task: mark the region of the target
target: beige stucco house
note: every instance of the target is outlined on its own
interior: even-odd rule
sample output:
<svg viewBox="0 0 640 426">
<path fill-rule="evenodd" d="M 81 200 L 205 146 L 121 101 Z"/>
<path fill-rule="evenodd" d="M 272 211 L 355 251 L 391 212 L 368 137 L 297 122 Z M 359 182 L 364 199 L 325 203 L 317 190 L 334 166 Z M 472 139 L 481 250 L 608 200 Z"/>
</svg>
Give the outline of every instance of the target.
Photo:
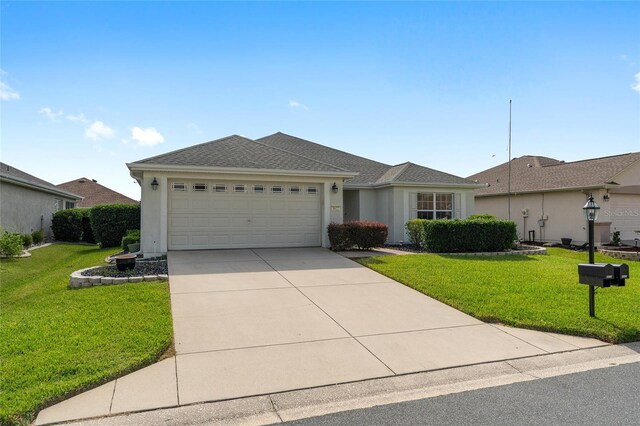
<svg viewBox="0 0 640 426">
<path fill-rule="evenodd" d="M 574 243 L 581 244 L 588 240 L 586 223 L 582 213 L 582 207 L 591 192 L 601 209 L 600 217 L 595 224 L 595 244 L 609 243 L 613 232 L 618 231 L 623 242 L 634 245 L 635 239 L 640 237 L 640 152 L 571 162 L 566 162 L 539 156 L 525 156 L 511 160 L 511 179 L 509 192 L 509 167 L 506 163 L 468 177 L 485 186 L 475 190 L 476 213 L 488 213 L 503 218 L 511 217 L 518 225 L 519 239 L 530 240 L 534 231 L 536 241 L 557 242 L 566 237 L 572 238 Z"/>
<path fill-rule="evenodd" d="M 411 163 L 391 166 L 281 133 L 254 140 L 235 135 L 127 164 L 133 177 L 141 184 L 142 232 L 142 249 L 146 256 L 154 256 L 172 250 L 265 247 L 329 246 L 326 228 L 329 223 L 356 220 L 382 221 L 389 226 L 389 243 L 406 241 L 404 225 L 411 218 L 466 217 L 474 212 L 473 189 L 480 186 L 472 181 Z"/>
<path fill-rule="evenodd" d="M 51 223 L 53 213 L 59 210 L 76 207 L 77 202 L 83 199 L 80 196 L 57 187 L 50 183 L 4 163 L 0 163 L 0 226 L 6 231 L 24 234 L 31 233 L 37 230 L 43 230 L 46 241 L 52 239 Z"/>
</svg>

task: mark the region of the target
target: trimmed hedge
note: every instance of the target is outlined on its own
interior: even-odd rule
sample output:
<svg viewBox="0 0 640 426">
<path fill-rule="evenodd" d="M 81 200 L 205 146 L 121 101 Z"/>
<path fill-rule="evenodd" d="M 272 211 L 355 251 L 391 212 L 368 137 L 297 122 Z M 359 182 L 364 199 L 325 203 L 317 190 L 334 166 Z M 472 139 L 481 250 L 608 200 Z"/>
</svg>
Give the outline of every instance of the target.
<svg viewBox="0 0 640 426">
<path fill-rule="evenodd" d="M 124 250 L 128 250 L 128 245 L 133 244 L 140 242 L 141 238 L 141 235 L 140 230 L 128 230 L 125 235 L 122 239 L 121 246 Z"/>
<path fill-rule="evenodd" d="M 409 221 L 405 224 L 405 228 L 407 232 L 409 242 L 417 247 L 422 247 L 424 243 L 424 225 L 425 219 L 414 219 Z"/>
<path fill-rule="evenodd" d="M 94 236 L 90 218 L 90 209 L 78 209 L 83 211 L 82 224 L 81 222 L 82 230 L 82 241 L 89 243 L 97 243 Z"/>
<path fill-rule="evenodd" d="M 11 233 L 7 232 L 0 228 L 0 255 L 8 256 L 9 257 L 14 256 L 18 256 L 22 254 L 23 245 L 23 241 L 22 236 L 18 233 Z"/>
<path fill-rule="evenodd" d="M 497 217 L 493 215 L 489 214 L 475 214 L 470 216 L 466 219 L 473 220 L 497 220 Z"/>
<path fill-rule="evenodd" d="M 39 244 L 43 242 L 44 240 L 44 234 L 43 230 L 36 230 L 30 235 L 32 235 L 32 239 L 34 244 Z"/>
<path fill-rule="evenodd" d="M 517 239 L 516 224 L 512 221 L 480 218 L 482 219 L 467 219 L 463 220 L 457 219 L 426 220 L 418 219 L 407 222 L 407 229 L 415 230 L 420 223 L 423 228 L 418 246 L 425 247 L 429 250 L 436 253 L 475 252 L 494 252 L 501 251 L 511 248 L 513 241 Z M 416 231 L 416 235 L 420 234 Z"/>
<path fill-rule="evenodd" d="M 55 240 L 70 242 L 77 242 L 81 240 L 82 236 L 82 221 L 85 214 L 84 209 L 77 209 L 67 209 L 58 211 L 53 214 L 52 227 Z"/>
<path fill-rule="evenodd" d="M 343 250 L 352 248 L 354 246 L 361 250 L 365 250 L 377 247 L 383 246 L 388 236 L 388 227 L 385 223 L 365 221 L 354 221 L 341 224 L 331 223 L 328 227 L 328 234 L 332 250 Z"/>
<path fill-rule="evenodd" d="M 91 208 L 89 215 L 94 236 L 97 242 L 103 247 L 118 247 L 122 243 L 122 239 L 128 230 L 135 229 L 140 229 L 140 205 L 114 204 L 109 205 L 99 205 Z"/>
</svg>

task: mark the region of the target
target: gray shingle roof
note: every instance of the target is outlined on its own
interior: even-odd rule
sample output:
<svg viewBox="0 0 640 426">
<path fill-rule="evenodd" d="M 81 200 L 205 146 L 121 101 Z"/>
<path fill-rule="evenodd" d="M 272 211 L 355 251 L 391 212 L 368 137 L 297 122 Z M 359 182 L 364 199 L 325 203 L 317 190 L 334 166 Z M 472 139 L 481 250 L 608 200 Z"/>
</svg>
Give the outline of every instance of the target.
<svg viewBox="0 0 640 426">
<path fill-rule="evenodd" d="M 80 194 L 85 198 L 77 203 L 77 207 L 83 208 L 87 208 L 102 204 L 139 204 L 139 202 L 106 187 L 93 180 L 84 177 L 60 184 L 56 186 L 63 190 L 70 191 L 74 193 Z"/>
<path fill-rule="evenodd" d="M 378 162 L 279 132 L 256 140 L 235 135 L 130 163 L 129 166 L 142 165 L 190 166 L 300 171 L 352 173 L 357 175 L 344 181 L 349 185 L 376 185 L 398 183 L 473 185 L 473 181 L 411 163 L 392 166 Z"/>
<path fill-rule="evenodd" d="M 322 172 L 339 172 L 343 173 L 347 171 L 336 166 L 315 160 L 299 155 L 281 150 L 247 138 L 235 135 L 174 151 L 164 154 L 130 163 L 131 165 L 144 164 L 179 166 L 193 166 L 231 168 L 286 170 Z"/>
<path fill-rule="evenodd" d="M 57 187 L 53 184 L 29 174 L 5 163 L 0 162 L 0 177 L 13 181 L 22 183 L 27 185 L 45 190 L 49 192 L 53 192 L 58 194 L 67 196 L 69 198 L 78 200 L 82 198 L 82 197 L 78 195 Z"/>
<path fill-rule="evenodd" d="M 525 156 L 513 159 L 511 163 L 511 193 L 545 191 L 569 188 L 586 188 L 601 187 L 613 180 L 616 175 L 634 163 L 640 160 L 640 152 L 632 153 L 565 163 L 548 157 L 532 156 Z M 474 190 L 476 196 L 508 194 L 508 162 L 468 177 L 468 179 L 476 180 L 480 183 L 488 183 L 490 186 Z"/>
<path fill-rule="evenodd" d="M 473 182 L 460 177 L 411 163 L 405 163 L 400 165 L 392 166 L 361 157 L 279 132 L 257 140 L 262 143 L 335 165 L 339 167 L 359 173 L 356 177 L 346 180 L 345 183 L 351 185 L 363 185 L 401 183 L 411 183 L 469 185 Z"/>
</svg>

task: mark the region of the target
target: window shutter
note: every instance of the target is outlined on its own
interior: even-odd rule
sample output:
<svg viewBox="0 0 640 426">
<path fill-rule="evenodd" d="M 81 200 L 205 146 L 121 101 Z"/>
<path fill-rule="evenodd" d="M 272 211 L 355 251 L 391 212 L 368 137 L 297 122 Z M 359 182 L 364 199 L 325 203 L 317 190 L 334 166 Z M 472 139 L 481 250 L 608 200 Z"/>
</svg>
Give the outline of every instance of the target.
<svg viewBox="0 0 640 426">
<path fill-rule="evenodd" d="M 417 217 L 417 194 L 416 192 L 413 192 L 409 193 L 409 218 L 410 220 L 418 218 Z"/>
<path fill-rule="evenodd" d="M 459 193 L 455 193 L 454 196 L 454 218 L 461 218 L 461 194 Z"/>
</svg>

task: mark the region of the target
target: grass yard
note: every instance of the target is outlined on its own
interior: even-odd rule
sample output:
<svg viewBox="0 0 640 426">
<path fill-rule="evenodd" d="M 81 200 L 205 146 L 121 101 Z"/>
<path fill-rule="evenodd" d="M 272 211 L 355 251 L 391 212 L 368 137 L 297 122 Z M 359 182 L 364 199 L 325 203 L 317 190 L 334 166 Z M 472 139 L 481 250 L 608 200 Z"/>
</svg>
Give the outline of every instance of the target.
<svg viewBox="0 0 640 426">
<path fill-rule="evenodd" d="M 172 340 L 172 327 L 168 284 L 159 282 L 104 286 L 72 290 L 67 288 L 70 273 L 81 268 L 104 264 L 104 258 L 117 249 L 101 250 L 94 246 L 58 244 L 35 250 L 30 258 L 0 260 L 0 424 L 27 424 L 39 409 L 72 395 L 154 362 L 170 347 Z"/>
<path fill-rule="evenodd" d="M 576 335 L 594 337 L 608 342 L 619 343 L 640 340 L 640 262 L 626 261 L 630 268 L 630 278 L 624 287 L 610 287 L 597 290 L 595 299 L 596 317 L 590 319 L 588 308 L 588 285 L 578 284 L 577 263 L 588 263 L 588 254 L 550 248 L 547 256 L 537 255 L 528 256 L 520 255 L 489 257 L 444 256 L 429 254 L 364 258 L 359 263 L 486 322 L 500 322 L 511 326 Z M 624 263 L 620 260 L 603 256 L 597 253 L 595 262 Z"/>
</svg>

